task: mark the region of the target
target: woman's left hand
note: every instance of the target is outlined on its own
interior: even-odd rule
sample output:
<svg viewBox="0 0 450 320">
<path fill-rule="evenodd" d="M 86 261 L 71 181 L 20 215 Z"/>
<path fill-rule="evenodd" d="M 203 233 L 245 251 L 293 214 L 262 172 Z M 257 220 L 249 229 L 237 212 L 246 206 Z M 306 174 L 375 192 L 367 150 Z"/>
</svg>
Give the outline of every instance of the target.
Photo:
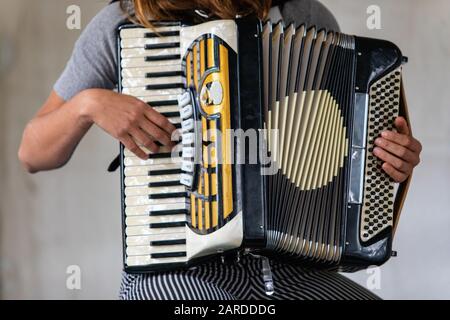
<svg viewBox="0 0 450 320">
<path fill-rule="evenodd" d="M 422 150 L 422 146 L 420 142 L 413 137 L 406 121 L 402 116 L 395 119 L 395 126 L 398 132 L 392 131 L 386 131 L 382 132 L 381 136 L 374 141 L 376 146 L 373 151 L 374 155 L 384 162 L 381 168 L 398 183 L 404 182 L 412 173 L 413 169 L 420 163 L 420 154 Z"/>
</svg>

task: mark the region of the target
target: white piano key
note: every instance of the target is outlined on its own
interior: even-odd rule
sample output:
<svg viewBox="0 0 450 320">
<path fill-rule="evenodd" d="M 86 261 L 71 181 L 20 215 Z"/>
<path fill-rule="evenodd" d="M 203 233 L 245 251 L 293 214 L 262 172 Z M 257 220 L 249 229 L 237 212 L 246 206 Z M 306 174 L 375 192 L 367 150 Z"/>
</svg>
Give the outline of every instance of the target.
<svg viewBox="0 0 450 320">
<path fill-rule="evenodd" d="M 149 187 L 144 186 L 132 187 L 128 186 L 124 188 L 124 193 L 126 197 L 139 196 L 148 196 Z"/>
<path fill-rule="evenodd" d="M 180 76 L 174 76 L 170 77 L 166 77 L 148 78 L 131 78 L 123 79 L 122 81 L 122 85 L 123 89 L 127 88 L 131 88 L 144 87 L 148 85 L 153 85 L 174 84 L 179 84 L 183 83 L 183 78 Z"/>
<path fill-rule="evenodd" d="M 193 176 L 189 174 L 182 174 L 181 176 L 180 183 L 186 186 L 191 187 L 193 182 Z"/>
<path fill-rule="evenodd" d="M 176 101 L 177 95 L 151 95 L 150 97 L 146 95 L 144 96 L 138 96 L 137 98 L 147 103 L 151 102 L 170 101 Z"/>
<path fill-rule="evenodd" d="M 125 191 L 125 195 L 130 197 L 133 196 L 142 196 L 156 194 L 162 194 L 179 193 L 186 192 L 185 188 L 184 186 L 162 187 L 150 187 L 144 186 L 146 187 L 126 187 L 124 191 Z"/>
<path fill-rule="evenodd" d="M 188 119 L 192 117 L 193 115 L 193 110 L 192 105 L 188 105 L 184 107 L 181 110 L 180 114 L 183 119 Z"/>
<path fill-rule="evenodd" d="M 122 39 L 137 38 L 144 38 L 147 33 L 163 32 L 172 31 L 180 31 L 182 27 L 178 26 L 158 26 L 153 29 L 145 28 L 125 28 L 120 31 L 120 35 Z"/>
<path fill-rule="evenodd" d="M 124 149 L 124 156 L 127 157 L 136 157 L 136 156 L 133 152 L 128 149 Z M 148 149 L 146 147 L 140 146 L 140 147 L 144 153 L 148 154 L 149 155 L 153 153 Z"/>
<path fill-rule="evenodd" d="M 128 49 L 122 49 L 121 52 L 121 56 L 123 59 L 126 58 L 135 58 L 139 57 L 156 56 L 179 55 L 180 53 L 180 48 L 174 48 L 158 49 L 148 50 L 144 48 L 132 48 Z"/>
<path fill-rule="evenodd" d="M 174 198 L 170 199 L 165 199 L 166 203 L 162 204 L 158 203 L 154 204 L 139 206 L 127 206 L 125 209 L 125 213 L 127 217 L 132 216 L 149 215 L 149 212 L 167 211 L 180 210 L 187 210 L 189 205 L 187 203 L 185 198 Z"/>
<path fill-rule="evenodd" d="M 136 176 L 147 176 L 150 171 L 174 170 L 181 169 L 181 164 L 177 163 L 173 163 L 175 164 L 163 164 L 150 166 L 124 167 L 124 172 L 125 176 L 129 177 Z"/>
<path fill-rule="evenodd" d="M 186 201 L 187 198 L 181 197 L 176 198 L 156 199 L 151 199 L 147 196 L 132 196 L 128 197 L 125 197 L 125 205 L 128 206 L 141 206 L 155 204 L 153 205 L 160 204 L 165 204 L 173 202 L 171 201 L 177 202 L 181 202 Z"/>
<path fill-rule="evenodd" d="M 159 44 L 179 43 L 180 41 L 180 37 L 178 36 L 170 36 L 166 37 L 144 38 L 131 38 L 127 39 L 127 38 L 121 40 L 121 49 L 138 48 L 145 48 L 147 44 L 148 45 Z"/>
<path fill-rule="evenodd" d="M 192 119 L 187 119 L 182 122 L 182 128 L 183 132 L 187 132 L 193 130 L 194 128 L 194 120 Z"/>
<path fill-rule="evenodd" d="M 122 80 L 130 78 L 144 78 L 149 73 L 173 72 L 180 72 L 182 71 L 181 62 L 176 64 L 164 66 L 158 65 L 150 65 L 146 67 L 136 68 L 123 68 L 122 71 Z"/>
<path fill-rule="evenodd" d="M 140 166 L 142 167 L 136 166 L 138 167 L 125 167 L 124 170 L 124 174 L 126 177 L 143 176 L 148 175 L 149 169 L 152 166 Z"/>
<path fill-rule="evenodd" d="M 166 264 L 177 263 L 184 263 L 187 261 L 187 257 L 165 258 L 152 259 L 149 255 L 145 256 L 135 256 L 127 257 L 126 262 L 129 267 L 134 267 L 150 265 Z"/>
<path fill-rule="evenodd" d="M 181 170 L 185 171 L 186 172 L 190 172 L 190 173 L 194 172 L 195 165 L 194 164 L 192 161 L 183 161 L 181 168 Z"/>
<path fill-rule="evenodd" d="M 169 121 L 173 124 L 178 124 L 182 122 L 182 121 L 180 117 L 171 117 L 173 118 L 168 118 Z"/>
<path fill-rule="evenodd" d="M 180 95 L 177 100 L 178 100 L 178 104 L 180 108 L 182 108 L 190 104 L 191 102 L 191 96 L 189 92 L 187 91 Z"/>
<path fill-rule="evenodd" d="M 125 222 L 127 226 L 131 227 L 132 226 L 147 226 L 152 223 L 159 223 L 180 222 L 186 222 L 186 215 L 182 214 L 183 215 L 178 215 L 156 216 L 137 216 L 127 217 Z"/>
<path fill-rule="evenodd" d="M 131 246 L 127 247 L 126 254 L 127 252 L 127 256 L 137 256 L 148 255 L 158 253 L 165 253 L 182 252 L 186 252 L 186 245 L 179 245 L 157 246 L 151 246 L 147 245 L 149 246 Z"/>
<path fill-rule="evenodd" d="M 158 153 L 169 153 L 171 152 L 173 148 L 168 146 L 163 146 L 159 149 Z M 153 154 L 155 153 L 151 151 L 142 145 L 140 144 L 137 145 L 147 154 Z M 124 151 L 124 155 L 126 156 L 130 156 L 135 157 L 135 156 L 130 150 L 126 149 Z"/>
<path fill-rule="evenodd" d="M 152 241 L 159 241 L 180 240 L 185 240 L 186 238 L 186 230 L 184 230 L 184 231 L 180 233 L 164 234 L 148 235 L 144 236 L 127 236 L 126 239 L 126 246 L 130 246 L 149 245 Z"/>
<path fill-rule="evenodd" d="M 180 157 L 175 157 L 156 159 L 151 159 L 143 160 L 137 157 L 136 157 L 129 156 L 125 157 L 124 162 L 125 166 L 144 166 L 155 165 L 164 164 L 177 163 L 181 163 L 182 161 Z"/>
<path fill-rule="evenodd" d="M 153 107 L 154 110 L 160 113 L 171 112 L 179 112 L 179 110 L 178 106 L 162 106 L 158 107 Z"/>
<path fill-rule="evenodd" d="M 148 195 L 157 194 L 161 194 L 178 193 L 182 193 L 186 191 L 184 186 L 178 185 L 179 186 L 161 187 L 148 187 Z"/>
<path fill-rule="evenodd" d="M 163 228 L 151 228 L 148 226 L 138 226 L 134 227 L 127 227 L 125 228 L 125 232 L 127 236 L 149 235 L 158 234 L 164 234 L 179 233 L 184 231 L 186 227 Z"/>
<path fill-rule="evenodd" d="M 144 186 L 150 184 L 148 183 L 160 182 L 173 181 L 177 181 L 181 178 L 180 174 L 166 174 L 168 175 L 150 176 L 146 176 L 126 177 L 125 180 L 125 186 L 129 187 L 132 186 Z"/>
<path fill-rule="evenodd" d="M 146 59 L 142 57 L 140 58 L 129 58 L 123 59 L 121 60 L 121 64 L 122 68 L 133 68 L 146 67 L 155 65 L 164 66 L 169 66 L 173 65 L 180 64 L 180 59 L 163 60 L 157 61 L 146 61 Z"/>
<path fill-rule="evenodd" d="M 193 144 L 195 140 L 195 134 L 193 133 L 186 133 L 182 135 L 182 143 L 185 144 Z"/>
<path fill-rule="evenodd" d="M 126 254 L 127 252 L 127 256 L 140 256 L 153 254 L 158 253 L 163 253 L 182 252 L 186 252 L 186 245 L 169 245 L 167 246 L 131 246 L 127 247 Z"/>
<path fill-rule="evenodd" d="M 182 152 L 182 157 L 185 158 L 194 158 L 195 154 L 195 149 L 192 147 L 183 147 Z M 185 143 L 183 139 L 183 144 Z M 184 136 L 183 137 L 184 139 Z"/>
<path fill-rule="evenodd" d="M 143 97 L 147 96 L 158 95 L 175 95 L 179 93 L 183 90 L 182 88 L 170 89 L 158 89 L 154 90 L 154 89 L 150 90 L 145 87 L 145 86 L 143 87 L 123 88 L 122 93 L 125 94 L 133 96 L 143 96 Z"/>
</svg>

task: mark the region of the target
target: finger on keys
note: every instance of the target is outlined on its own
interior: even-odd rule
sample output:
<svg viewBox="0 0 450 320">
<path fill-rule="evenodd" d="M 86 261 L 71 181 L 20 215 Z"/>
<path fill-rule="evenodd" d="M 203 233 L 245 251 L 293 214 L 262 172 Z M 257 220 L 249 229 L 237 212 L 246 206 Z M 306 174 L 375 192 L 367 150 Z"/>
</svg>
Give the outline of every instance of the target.
<svg viewBox="0 0 450 320">
<path fill-rule="evenodd" d="M 396 169 L 390 164 L 386 162 L 382 166 L 382 168 L 395 182 L 400 183 L 404 182 L 407 179 L 408 175 Z"/>
<path fill-rule="evenodd" d="M 155 140 L 166 146 L 171 146 L 172 144 L 171 137 L 167 132 L 163 130 L 153 122 L 145 118 L 140 121 L 140 126 L 143 131 L 144 131 Z"/>
<path fill-rule="evenodd" d="M 138 146 L 131 136 L 121 139 L 121 141 L 125 147 L 137 156 L 143 160 L 147 160 L 149 158 L 147 154 Z"/>
<path fill-rule="evenodd" d="M 420 142 L 411 136 L 411 132 L 408 125 L 407 126 L 406 120 L 402 117 L 398 117 L 395 122 L 396 126 L 398 132 L 390 131 L 386 131 L 382 132 L 381 136 L 383 138 L 407 148 L 417 153 L 420 153 L 422 148 Z"/>
<path fill-rule="evenodd" d="M 138 142 L 143 146 L 152 152 L 155 153 L 159 152 L 160 147 L 154 141 L 151 136 L 150 136 L 145 132 L 141 129 L 135 129 L 131 131 L 131 135 L 133 136 L 134 140 Z"/>
<path fill-rule="evenodd" d="M 176 130 L 175 126 L 164 116 L 152 108 L 148 108 L 146 111 L 146 117 L 160 128 L 164 130 L 169 136 L 170 137 L 172 133 L 172 132 Z"/>
</svg>

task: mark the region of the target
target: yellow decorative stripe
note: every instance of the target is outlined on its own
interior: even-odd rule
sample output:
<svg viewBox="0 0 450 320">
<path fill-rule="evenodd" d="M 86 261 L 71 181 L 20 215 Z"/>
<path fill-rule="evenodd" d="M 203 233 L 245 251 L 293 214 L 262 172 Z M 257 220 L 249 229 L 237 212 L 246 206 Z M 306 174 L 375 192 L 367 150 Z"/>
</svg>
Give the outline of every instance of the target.
<svg viewBox="0 0 450 320">
<path fill-rule="evenodd" d="M 199 48 L 200 46 L 200 71 L 201 75 L 205 74 L 206 69 L 206 65 L 205 48 L 205 40 L 201 40 L 200 43 Z"/>
<path fill-rule="evenodd" d="M 214 174 L 211 174 L 211 185 L 212 183 L 211 195 L 217 195 L 217 189 L 218 191 L 217 184 L 217 177 L 216 173 L 212 173 Z"/>
<path fill-rule="evenodd" d="M 194 195 L 192 194 L 190 198 L 191 206 L 191 223 L 194 228 L 198 227 L 197 226 L 197 215 L 195 205 L 196 204 L 195 199 L 196 199 Z"/>
<path fill-rule="evenodd" d="M 196 89 L 198 90 L 199 88 L 199 84 L 198 84 L 200 79 L 198 79 L 198 71 L 200 66 L 198 64 L 198 45 L 194 45 L 193 50 L 193 66 L 194 66 L 193 70 L 194 74 L 193 73 L 194 79 L 194 84 Z"/>
<path fill-rule="evenodd" d="M 211 39 L 207 39 L 207 52 L 208 50 L 207 65 L 208 69 L 215 67 L 214 54 L 214 43 L 213 39 L 209 38 Z"/>
<path fill-rule="evenodd" d="M 187 85 L 189 88 L 192 84 L 192 80 L 191 82 L 192 76 L 191 69 L 192 71 L 191 60 L 192 54 L 193 53 L 189 52 L 186 57 L 186 79 Z"/>
<path fill-rule="evenodd" d="M 217 201 L 214 201 L 212 204 L 213 220 L 213 227 L 217 227 L 218 225 L 218 208 Z"/>
<path fill-rule="evenodd" d="M 210 204 L 207 200 L 205 203 L 205 229 L 207 229 L 207 230 L 211 227 L 210 222 L 211 224 L 210 217 Z M 204 193 L 205 197 L 208 197 L 209 195 L 209 183 L 210 183 L 208 174 L 206 171 L 204 174 Z"/>
<path fill-rule="evenodd" d="M 203 215 L 203 204 L 201 199 L 200 198 L 197 200 L 198 204 L 198 228 L 199 230 L 203 230 L 204 226 Z M 200 176 L 198 187 L 198 192 L 200 196 L 201 194 L 202 196 L 203 192 L 202 176 Z"/>
<path fill-rule="evenodd" d="M 223 187 L 222 188 L 223 194 L 222 194 L 224 214 L 225 219 L 231 215 L 233 211 L 233 192 L 231 158 L 231 138 L 229 134 L 231 127 L 231 111 L 229 106 L 231 105 L 230 97 L 229 78 L 229 70 L 228 49 L 222 45 L 220 47 L 220 70 L 222 71 L 220 74 L 220 83 L 225 84 L 223 87 L 223 98 L 221 111 L 222 111 L 221 121 L 222 129 L 222 175 L 223 179 L 222 183 Z"/>
</svg>

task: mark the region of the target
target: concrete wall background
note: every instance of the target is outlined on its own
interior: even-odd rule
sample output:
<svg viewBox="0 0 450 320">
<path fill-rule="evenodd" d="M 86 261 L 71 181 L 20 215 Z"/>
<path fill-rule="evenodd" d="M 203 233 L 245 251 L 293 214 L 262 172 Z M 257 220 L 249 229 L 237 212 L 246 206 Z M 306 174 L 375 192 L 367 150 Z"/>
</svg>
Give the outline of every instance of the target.
<svg viewBox="0 0 450 320">
<path fill-rule="evenodd" d="M 80 145 L 71 162 L 62 170 L 30 176 L 22 171 L 16 157 L 22 129 L 46 98 L 51 87 L 63 68 L 80 32 L 68 30 L 65 26 L 67 5 L 76 4 L 81 7 L 83 27 L 107 1 L 78 0 L 18 0 L 14 1 L 0 0 L 0 176 L 0 298 L 116 299 L 119 287 L 121 264 L 121 240 L 118 174 L 106 174 L 106 167 L 117 151 L 117 144 L 99 129 L 92 130 Z M 381 271 L 381 290 L 375 291 L 384 298 L 450 298 L 450 233 L 449 197 L 450 183 L 450 110 L 446 105 L 450 99 L 450 2 L 443 0 L 374 0 L 322 0 L 333 11 L 345 32 L 390 39 L 399 45 L 411 61 L 405 68 L 406 86 L 415 135 L 424 143 L 423 163 L 415 173 L 415 177 L 397 234 L 395 249 L 399 251 L 399 257 L 391 260 Z M 70 291 L 66 289 L 66 267 L 77 264 L 82 269 L 82 290 Z M 366 28 L 366 8 L 372 4 L 379 5 L 382 11 L 382 30 L 371 31 Z M 364 271 L 351 276 L 364 286 L 368 276 Z"/>
<path fill-rule="evenodd" d="M 3 298 L 71 299 L 86 298 L 117 298 L 120 281 L 121 263 L 121 238 L 119 199 L 119 174 L 106 174 L 106 167 L 118 152 L 118 145 L 100 130 L 95 128 L 82 142 L 72 160 L 64 170 L 30 176 L 22 171 L 16 157 L 23 127 L 46 99 L 50 89 L 62 70 L 80 33 L 66 29 L 66 8 L 73 3 L 81 6 L 83 27 L 108 1 L 87 0 L 73 1 L 64 0 L 14 1 L 0 0 L 0 41 L 8 41 L 12 44 L 13 56 L 8 69 L 1 74 L 0 79 L 2 152 L 1 156 L 1 234 L 1 281 Z M 82 291 L 70 291 L 66 289 L 66 268 L 70 265 L 79 265 L 82 271 Z"/>
</svg>

